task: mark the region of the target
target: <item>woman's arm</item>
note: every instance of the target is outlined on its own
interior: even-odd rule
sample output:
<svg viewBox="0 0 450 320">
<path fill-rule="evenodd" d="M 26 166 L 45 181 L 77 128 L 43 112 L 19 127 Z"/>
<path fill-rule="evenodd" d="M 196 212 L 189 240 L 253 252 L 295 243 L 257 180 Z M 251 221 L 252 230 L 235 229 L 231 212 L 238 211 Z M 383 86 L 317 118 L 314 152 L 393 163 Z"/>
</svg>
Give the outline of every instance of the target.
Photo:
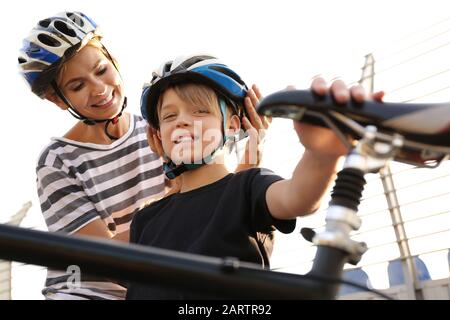
<svg viewBox="0 0 450 320">
<path fill-rule="evenodd" d="M 46 220 L 49 231 L 62 231 L 71 234 L 104 238 L 124 241 L 128 242 L 129 235 L 129 231 L 124 232 L 113 236 L 105 224 L 101 219 L 100 215 L 91 201 L 76 179 L 68 174 L 69 170 L 62 165 L 61 168 L 49 166 L 38 166 L 37 171 L 37 185 L 42 212 Z M 54 162 L 59 163 L 58 158 Z"/>
<path fill-rule="evenodd" d="M 91 222 L 74 233 L 74 235 L 89 236 L 115 240 L 125 242 L 129 242 L 129 237 L 130 233 L 129 229 L 121 233 L 114 235 L 107 228 L 103 221 L 99 220 L 96 220 Z"/>
</svg>

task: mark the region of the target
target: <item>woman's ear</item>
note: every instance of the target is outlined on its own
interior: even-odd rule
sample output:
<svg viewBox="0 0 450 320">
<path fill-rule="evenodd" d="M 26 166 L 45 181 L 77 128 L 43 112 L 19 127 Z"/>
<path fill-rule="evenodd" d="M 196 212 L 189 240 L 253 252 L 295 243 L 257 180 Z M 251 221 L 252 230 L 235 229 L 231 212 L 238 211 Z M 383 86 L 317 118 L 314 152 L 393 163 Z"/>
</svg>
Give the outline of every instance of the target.
<svg viewBox="0 0 450 320">
<path fill-rule="evenodd" d="M 69 108 L 58 96 L 54 91 L 48 91 L 45 95 L 45 99 L 57 105 L 60 109 L 65 110 L 66 110 Z"/>
</svg>

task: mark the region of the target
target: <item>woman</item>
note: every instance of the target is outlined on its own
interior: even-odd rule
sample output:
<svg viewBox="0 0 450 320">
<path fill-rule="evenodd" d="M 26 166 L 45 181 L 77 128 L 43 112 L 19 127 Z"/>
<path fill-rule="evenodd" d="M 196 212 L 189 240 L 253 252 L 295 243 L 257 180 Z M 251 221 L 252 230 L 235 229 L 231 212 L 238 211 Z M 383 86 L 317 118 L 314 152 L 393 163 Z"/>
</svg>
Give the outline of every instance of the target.
<svg viewBox="0 0 450 320">
<path fill-rule="evenodd" d="M 150 200 L 163 197 L 167 190 L 160 156 L 150 150 L 147 140 L 148 127 L 142 118 L 125 112 L 126 98 L 117 63 L 101 43 L 101 35 L 94 21 L 80 12 L 64 12 L 40 21 L 25 40 L 18 60 L 21 73 L 28 82 L 33 93 L 52 102 L 60 108 L 68 111 L 79 120 L 63 137 L 53 139 L 43 150 L 37 164 L 37 186 L 41 206 L 49 231 L 78 235 L 85 235 L 129 242 L 129 226 L 135 212 Z M 80 283 L 73 284 L 68 282 L 72 275 L 62 271 L 48 270 L 46 285 L 43 293 L 47 299 L 124 299 L 126 288 L 110 280 L 81 274 Z M 268 120 L 257 117 L 253 107 L 261 96 L 255 87 L 249 90 L 246 105 L 253 126 L 257 129 L 267 128 Z M 158 145 L 152 145 L 158 152 Z M 245 163 L 238 170 L 246 168 Z"/>
</svg>

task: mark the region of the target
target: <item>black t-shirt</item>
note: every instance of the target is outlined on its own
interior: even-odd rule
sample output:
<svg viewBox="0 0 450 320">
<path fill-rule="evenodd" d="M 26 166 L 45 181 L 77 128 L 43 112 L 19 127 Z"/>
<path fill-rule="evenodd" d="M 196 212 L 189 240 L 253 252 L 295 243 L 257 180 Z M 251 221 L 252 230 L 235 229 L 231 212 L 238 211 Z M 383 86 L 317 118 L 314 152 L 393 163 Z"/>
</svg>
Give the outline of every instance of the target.
<svg viewBox="0 0 450 320">
<path fill-rule="evenodd" d="M 230 174 L 220 180 L 213 183 L 188 192 L 175 194 L 154 203 L 138 212 L 135 216 L 131 225 L 130 242 L 148 246 L 216 257 L 235 257 L 242 261 L 250 262 L 258 264 L 265 268 L 269 268 L 269 258 L 272 252 L 273 240 L 273 233 L 275 228 L 284 233 L 290 233 L 295 229 L 295 220 L 277 220 L 271 216 L 266 203 L 266 190 L 272 183 L 283 179 L 269 170 L 260 168 L 247 170 L 236 174 Z M 202 296 L 178 290 L 171 290 L 156 286 L 146 286 L 133 283 L 128 286 L 127 299 L 179 299 L 202 298 Z"/>
</svg>

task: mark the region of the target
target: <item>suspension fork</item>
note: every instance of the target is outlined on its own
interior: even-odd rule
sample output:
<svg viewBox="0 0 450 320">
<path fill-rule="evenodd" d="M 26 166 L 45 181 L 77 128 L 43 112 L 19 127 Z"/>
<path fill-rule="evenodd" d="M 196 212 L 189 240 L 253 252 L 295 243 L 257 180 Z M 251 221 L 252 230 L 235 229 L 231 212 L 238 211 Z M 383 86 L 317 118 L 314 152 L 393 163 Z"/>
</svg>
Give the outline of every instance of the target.
<svg viewBox="0 0 450 320">
<path fill-rule="evenodd" d="M 338 174 L 327 211 L 325 228 L 323 232 L 312 235 L 311 240 L 318 247 L 312 268 L 308 275 L 317 276 L 333 279 L 341 279 L 345 263 L 358 264 L 367 248 L 366 243 L 354 241 L 350 237 L 350 232 L 359 229 L 361 225 L 361 220 L 357 215 L 358 207 L 360 203 L 365 183 L 365 174 L 377 172 L 393 159 L 395 153 L 403 143 L 403 138 L 395 134 L 389 142 L 376 140 L 376 126 L 366 126 L 364 136 L 350 152 L 347 156 L 342 170 Z M 331 299 L 335 298 L 340 286 L 337 282 L 323 282 L 320 289 L 321 294 L 326 298 Z"/>
</svg>

